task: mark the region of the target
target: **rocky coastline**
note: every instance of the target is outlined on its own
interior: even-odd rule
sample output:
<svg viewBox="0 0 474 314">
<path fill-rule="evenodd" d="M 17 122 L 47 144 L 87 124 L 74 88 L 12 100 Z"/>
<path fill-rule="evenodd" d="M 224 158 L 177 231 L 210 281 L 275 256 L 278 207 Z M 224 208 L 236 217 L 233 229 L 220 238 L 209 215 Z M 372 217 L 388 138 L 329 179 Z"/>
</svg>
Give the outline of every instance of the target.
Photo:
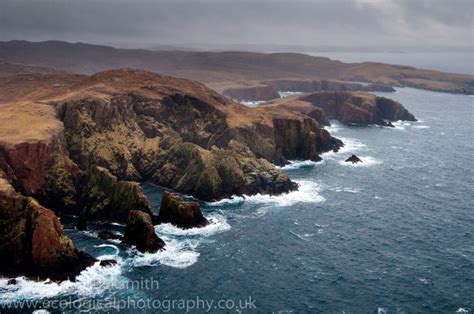
<svg viewBox="0 0 474 314">
<path fill-rule="evenodd" d="M 164 76 L 141 70 L 122 69 L 99 73 L 76 81 L 67 90 L 51 91 L 41 86 L 28 100 L 18 99 L 1 106 L 0 151 L 0 255 L 2 276 L 24 275 L 31 278 L 72 279 L 82 270 L 96 262 L 94 258 L 75 248 L 71 240 L 65 236 L 56 214 L 70 214 L 78 216 L 78 229 L 85 230 L 88 222 L 99 221 L 118 222 L 126 224 L 123 242 L 143 252 L 155 252 L 166 248 L 166 244 L 154 233 L 154 224 L 171 223 L 180 228 L 204 227 L 207 223 L 198 203 L 182 200 L 178 194 L 165 193 L 158 216 L 152 215 L 150 202 L 140 190 L 139 183 L 148 181 L 203 201 L 211 201 L 233 196 L 261 194 L 278 195 L 298 189 L 298 185 L 274 165 L 284 165 L 290 160 L 321 160 L 320 153 L 338 149 L 344 144 L 323 128 L 333 116 L 332 92 L 325 98 L 302 98 L 297 100 L 312 110 L 295 110 L 281 104 L 250 108 L 241 105 L 196 82 Z M 375 99 L 378 117 L 372 112 L 372 120 L 362 120 L 372 123 L 390 119 L 412 118 L 405 109 L 384 99 Z M 353 105 L 358 96 L 347 93 L 344 106 L 366 108 L 365 104 Z M 358 109 L 353 112 L 353 120 L 347 119 L 348 112 L 339 118 L 345 122 L 359 121 Z"/>
</svg>

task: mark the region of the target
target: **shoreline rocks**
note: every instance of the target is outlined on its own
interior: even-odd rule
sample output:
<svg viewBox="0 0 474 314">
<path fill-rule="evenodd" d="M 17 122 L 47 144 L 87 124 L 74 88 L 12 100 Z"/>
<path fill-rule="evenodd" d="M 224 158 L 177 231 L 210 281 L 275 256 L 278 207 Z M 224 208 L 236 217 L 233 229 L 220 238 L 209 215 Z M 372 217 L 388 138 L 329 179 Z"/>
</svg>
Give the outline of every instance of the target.
<svg viewBox="0 0 474 314">
<path fill-rule="evenodd" d="M 200 206 L 198 202 L 182 200 L 179 194 L 166 191 L 163 196 L 159 212 L 157 219 L 157 223 L 170 223 L 176 226 L 184 229 L 200 227 L 206 226 L 209 222 L 203 215 Z"/>
<path fill-rule="evenodd" d="M 125 229 L 125 233 L 123 239 L 123 243 L 130 245 L 136 246 L 139 251 L 144 252 L 154 253 L 164 248 L 166 243 L 156 235 L 155 231 L 150 214 L 148 213 L 137 210 L 130 210 L 129 215 Z"/>
<path fill-rule="evenodd" d="M 356 163 L 360 163 L 363 162 L 360 158 L 353 154 L 354 155 L 352 155 L 344 161 L 346 162 L 350 162 L 354 164 Z"/>
</svg>

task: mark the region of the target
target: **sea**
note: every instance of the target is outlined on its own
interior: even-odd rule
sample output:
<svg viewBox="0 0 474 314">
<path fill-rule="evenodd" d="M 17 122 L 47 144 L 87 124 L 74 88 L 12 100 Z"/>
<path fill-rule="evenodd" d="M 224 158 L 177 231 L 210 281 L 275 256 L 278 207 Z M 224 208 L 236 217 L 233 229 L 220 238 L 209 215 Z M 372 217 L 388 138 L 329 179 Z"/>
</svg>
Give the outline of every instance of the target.
<svg viewBox="0 0 474 314">
<path fill-rule="evenodd" d="M 345 145 L 340 151 L 323 154 L 320 162 L 294 160 L 282 169 L 300 186 L 298 191 L 278 196 L 263 195 L 236 197 L 202 205 L 204 213 L 211 223 L 205 228 L 182 230 L 168 224 L 156 226 L 156 234 L 166 242 L 166 250 L 153 254 L 142 254 L 117 242 L 98 239 L 94 231 L 80 232 L 73 229 L 75 218 L 61 217 L 67 233 L 77 247 L 101 259 L 114 259 L 119 263 L 103 269 L 97 264 L 84 271 L 75 282 L 36 282 L 17 277 L 17 285 L 7 285 L 7 279 L 0 279 L 0 312 L 49 313 L 75 312 L 174 313 L 474 313 L 474 97 L 425 91 L 409 88 L 397 88 L 395 93 L 376 93 L 399 101 L 418 118 L 418 122 L 396 122 L 394 128 L 374 126 L 346 126 L 332 120 L 328 130 L 335 136 L 343 140 Z M 153 211 L 158 211 L 163 189 L 150 183 L 141 187 L 153 204 Z M 123 234 L 124 226 L 115 224 L 103 225 L 92 225 L 95 230 L 107 229 Z M 359 156 L 363 163 L 354 164 L 343 161 L 353 154 Z"/>
</svg>

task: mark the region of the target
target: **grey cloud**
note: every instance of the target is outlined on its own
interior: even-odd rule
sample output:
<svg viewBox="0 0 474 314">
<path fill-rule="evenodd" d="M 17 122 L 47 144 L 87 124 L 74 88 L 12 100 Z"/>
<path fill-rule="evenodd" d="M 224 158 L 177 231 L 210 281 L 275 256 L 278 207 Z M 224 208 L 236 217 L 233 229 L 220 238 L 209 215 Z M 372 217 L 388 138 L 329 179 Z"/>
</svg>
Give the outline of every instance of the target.
<svg viewBox="0 0 474 314">
<path fill-rule="evenodd" d="M 151 46 L 159 44 L 185 45 L 194 44 L 210 44 L 215 46 L 234 44 L 269 44 L 314 46 L 335 45 L 376 45 L 447 44 L 451 45 L 464 44 L 472 38 L 472 0 L 337 0 L 232 0 L 156 0 L 137 0 L 133 1 L 117 0 L 38 0 L 34 1 L 18 0 L 5 0 L 0 3 L 0 40 L 22 39 L 38 41 L 52 39 L 133 46 Z"/>
</svg>

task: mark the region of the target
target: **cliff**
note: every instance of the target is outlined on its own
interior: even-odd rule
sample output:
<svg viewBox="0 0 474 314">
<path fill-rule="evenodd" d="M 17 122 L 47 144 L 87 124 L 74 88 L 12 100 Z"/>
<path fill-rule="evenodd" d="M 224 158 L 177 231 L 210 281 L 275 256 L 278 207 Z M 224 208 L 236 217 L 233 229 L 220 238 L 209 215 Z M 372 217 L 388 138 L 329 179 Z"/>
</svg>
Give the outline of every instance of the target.
<svg viewBox="0 0 474 314">
<path fill-rule="evenodd" d="M 374 124 L 386 126 L 389 125 L 385 120 L 392 121 L 404 120 L 411 121 L 416 121 L 415 117 L 401 104 L 393 100 L 383 97 L 379 97 L 369 93 L 351 92 L 320 92 L 289 97 L 262 105 L 263 107 L 282 108 L 314 117 L 324 124 L 329 119 L 336 119 L 346 124 L 354 124 L 367 125 Z"/>
<path fill-rule="evenodd" d="M 277 79 L 279 80 L 256 81 L 248 81 L 224 83 L 212 83 L 208 85 L 224 95 L 240 101 L 265 101 L 280 98 L 278 91 L 282 91 L 301 92 L 306 93 L 324 91 L 380 91 L 391 92 L 395 91 L 391 85 L 381 84 L 364 84 L 346 81 L 328 80 L 293 79 Z"/>
</svg>

